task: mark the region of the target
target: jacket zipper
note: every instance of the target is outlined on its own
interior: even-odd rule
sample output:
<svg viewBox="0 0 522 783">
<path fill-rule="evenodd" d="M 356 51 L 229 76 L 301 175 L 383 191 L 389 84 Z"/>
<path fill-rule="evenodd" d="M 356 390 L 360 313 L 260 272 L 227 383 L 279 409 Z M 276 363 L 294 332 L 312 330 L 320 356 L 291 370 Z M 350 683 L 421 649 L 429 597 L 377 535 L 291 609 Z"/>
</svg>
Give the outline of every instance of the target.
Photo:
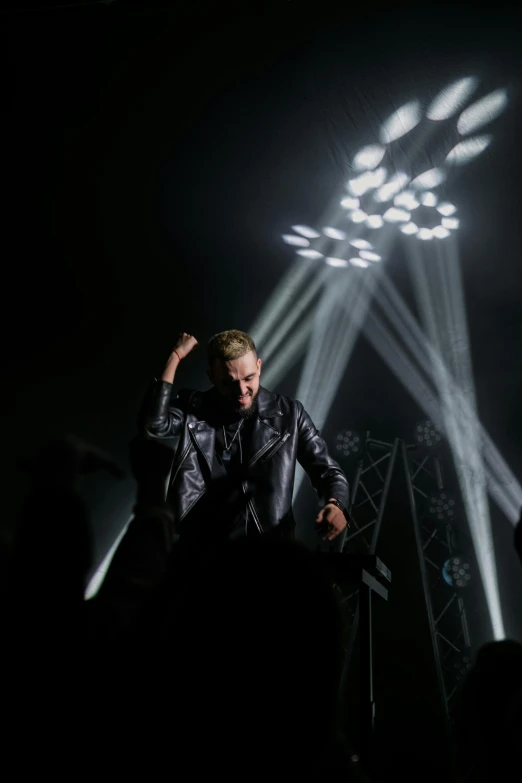
<svg viewBox="0 0 522 783">
<path fill-rule="evenodd" d="M 263 532 L 259 519 L 257 516 L 255 509 L 253 505 L 253 502 L 250 500 L 247 505 L 247 508 L 251 511 L 252 517 L 255 523 L 259 533 L 262 534 Z"/>
<path fill-rule="evenodd" d="M 272 446 L 280 437 L 279 435 L 270 440 L 257 454 L 252 457 L 248 464 L 249 467 L 253 466 Z M 247 506 L 251 513 L 259 533 L 262 535 L 263 531 L 252 500 L 249 500 Z M 288 432 L 281 438 L 279 446 L 281 445 L 290 437 L 290 433 Z M 243 482 L 243 490 L 246 495 L 248 490 L 246 482 Z"/>
<path fill-rule="evenodd" d="M 251 459 L 248 464 L 249 467 L 253 466 L 271 447 L 278 440 L 280 436 L 278 435 L 273 438 L 255 455 Z M 259 533 L 263 532 L 260 522 L 254 507 L 253 502 L 249 499 L 247 506 L 251 513 Z M 171 484 L 174 482 L 181 467 L 187 455 L 190 448 L 190 443 L 186 448 L 183 454 L 180 462 L 172 479 Z M 183 519 L 200 497 L 204 494 L 206 490 L 203 490 L 188 508 L 180 519 L 180 521 Z M 280 439 L 280 445 L 283 445 L 290 436 L 288 432 Z M 248 490 L 247 483 L 243 481 L 243 490 L 246 496 Z"/>
<path fill-rule="evenodd" d="M 256 454 L 252 457 L 248 464 L 249 467 L 253 466 L 272 446 L 280 437 L 279 434 L 273 438 Z M 281 445 L 290 437 L 290 433 L 286 433 L 281 440 Z"/>
</svg>

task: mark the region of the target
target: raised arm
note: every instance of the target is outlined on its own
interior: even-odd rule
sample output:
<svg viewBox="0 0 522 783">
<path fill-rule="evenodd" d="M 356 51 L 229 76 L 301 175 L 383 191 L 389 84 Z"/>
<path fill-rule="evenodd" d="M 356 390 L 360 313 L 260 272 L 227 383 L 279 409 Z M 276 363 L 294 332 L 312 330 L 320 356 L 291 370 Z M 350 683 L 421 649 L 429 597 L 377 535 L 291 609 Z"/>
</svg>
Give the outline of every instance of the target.
<svg viewBox="0 0 522 783">
<path fill-rule="evenodd" d="M 198 344 L 196 338 L 189 334 L 183 332 L 179 338 L 169 357 L 162 374 L 161 380 L 154 385 L 150 396 L 146 403 L 141 425 L 146 435 L 154 437 L 173 437 L 178 435 L 183 421 L 183 411 L 178 407 L 171 405 L 172 386 L 180 363 Z"/>
</svg>

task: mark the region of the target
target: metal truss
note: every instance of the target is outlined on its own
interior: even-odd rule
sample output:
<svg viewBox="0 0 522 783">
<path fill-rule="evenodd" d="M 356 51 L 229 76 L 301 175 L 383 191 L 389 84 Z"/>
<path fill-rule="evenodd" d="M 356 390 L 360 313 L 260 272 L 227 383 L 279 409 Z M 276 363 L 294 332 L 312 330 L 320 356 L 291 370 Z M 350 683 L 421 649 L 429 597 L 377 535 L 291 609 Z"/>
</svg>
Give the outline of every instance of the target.
<svg viewBox="0 0 522 783">
<path fill-rule="evenodd" d="M 340 538 L 339 543 L 335 539 L 330 549 L 348 555 L 362 556 L 375 554 L 394 469 L 397 459 L 400 442 L 398 438 L 392 443 L 375 440 L 368 431 L 365 436 L 351 489 L 351 497 L 349 510 L 351 522 L 350 526 Z M 356 583 L 351 586 L 338 584 L 336 588 L 342 609 L 345 623 L 344 652 L 344 662 L 341 686 L 341 694 L 345 694 L 347 690 L 348 677 L 360 625 L 366 628 L 361 640 L 364 649 L 363 656 L 370 658 L 370 662 L 361 660 L 361 682 L 364 677 L 365 665 L 370 666 L 368 676 L 371 680 L 371 596 L 367 597 Z M 372 712 L 367 721 L 370 726 L 370 734 L 373 726 L 374 716 L 373 694 L 368 705 Z M 364 648 L 365 637 L 369 633 L 370 652 Z"/>
<path fill-rule="evenodd" d="M 452 720 L 457 693 L 471 661 L 471 646 L 462 591 L 449 585 L 443 577 L 443 564 L 457 553 L 454 548 L 454 521 L 447 516 L 447 512 L 438 514 L 432 499 L 443 497 L 444 508 L 448 507 L 440 462 L 436 452 L 422 452 L 415 446 L 408 446 L 402 442 L 402 456 L 405 470 L 427 612 L 430 628 L 436 669 L 444 711 L 448 722 Z"/>
<path fill-rule="evenodd" d="M 371 438 L 370 433 L 366 432 L 361 455 L 354 478 L 351 492 L 350 513 L 351 520 L 350 531 L 345 533 L 341 545 L 343 551 L 361 554 L 375 554 L 377 544 L 400 441 L 396 438 L 393 443 L 388 443 Z"/>
</svg>

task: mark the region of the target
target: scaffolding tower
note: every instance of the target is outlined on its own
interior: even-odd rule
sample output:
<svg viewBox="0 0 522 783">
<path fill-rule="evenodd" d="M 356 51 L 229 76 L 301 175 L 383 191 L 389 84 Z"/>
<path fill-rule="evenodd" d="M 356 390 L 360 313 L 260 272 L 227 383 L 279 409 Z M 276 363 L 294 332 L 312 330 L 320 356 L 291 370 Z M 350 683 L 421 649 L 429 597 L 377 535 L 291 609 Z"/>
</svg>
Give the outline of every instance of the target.
<svg viewBox="0 0 522 783">
<path fill-rule="evenodd" d="M 436 450 L 424 450 L 418 445 L 408 445 L 398 437 L 392 442 L 377 440 L 368 431 L 362 441 L 362 445 L 352 482 L 350 508 L 351 525 L 339 539 L 330 544 L 330 550 L 355 555 L 375 555 L 395 467 L 402 462 L 405 475 L 425 603 L 432 643 L 437 678 L 445 717 L 449 726 L 452 720 L 460 686 L 471 664 L 471 644 L 462 589 L 445 569 L 445 565 L 462 557 L 455 544 L 455 531 L 463 521 L 459 516 L 457 503 L 451 499 L 445 486 L 440 457 Z M 346 692 L 348 677 L 353 658 L 362 612 L 371 611 L 362 600 L 359 589 L 343 590 L 337 587 L 345 621 L 344 665 L 341 689 Z"/>
<path fill-rule="evenodd" d="M 439 455 L 435 452 L 423 451 L 414 445 L 407 445 L 402 441 L 401 449 L 405 471 L 427 613 L 429 622 L 436 670 L 444 712 L 449 724 L 453 719 L 459 687 L 471 664 L 471 644 L 462 592 L 469 577 L 465 568 L 469 567 L 460 552 L 456 551 L 454 531 L 459 518 L 458 506 L 445 488 Z M 455 576 L 447 564 L 455 564 Z"/>
</svg>

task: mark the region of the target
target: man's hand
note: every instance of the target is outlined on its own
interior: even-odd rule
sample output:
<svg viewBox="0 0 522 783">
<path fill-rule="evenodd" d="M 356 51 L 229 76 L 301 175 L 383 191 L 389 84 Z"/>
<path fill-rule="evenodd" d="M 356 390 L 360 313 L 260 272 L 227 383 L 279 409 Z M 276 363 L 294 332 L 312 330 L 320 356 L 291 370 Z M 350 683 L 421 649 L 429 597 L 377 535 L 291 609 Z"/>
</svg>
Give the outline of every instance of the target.
<svg viewBox="0 0 522 783">
<path fill-rule="evenodd" d="M 319 513 L 316 519 L 316 523 L 319 527 L 319 532 L 325 532 L 322 536 L 323 540 L 331 541 L 345 530 L 348 524 L 345 516 L 339 507 L 331 503 L 327 503 Z"/>
<path fill-rule="evenodd" d="M 169 358 L 162 375 L 162 380 L 172 384 L 175 376 L 177 367 L 182 359 L 184 359 L 198 344 L 198 342 L 194 336 L 184 332 L 179 335 L 178 340 Z"/>
<path fill-rule="evenodd" d="M 178 341 L 175 346 L 174 349 L 179 355 L 182 359 L 186 357 L 198 344 L 198 342 L 195 337 L 184 332 L 180 334 Z"/>
</svg>

